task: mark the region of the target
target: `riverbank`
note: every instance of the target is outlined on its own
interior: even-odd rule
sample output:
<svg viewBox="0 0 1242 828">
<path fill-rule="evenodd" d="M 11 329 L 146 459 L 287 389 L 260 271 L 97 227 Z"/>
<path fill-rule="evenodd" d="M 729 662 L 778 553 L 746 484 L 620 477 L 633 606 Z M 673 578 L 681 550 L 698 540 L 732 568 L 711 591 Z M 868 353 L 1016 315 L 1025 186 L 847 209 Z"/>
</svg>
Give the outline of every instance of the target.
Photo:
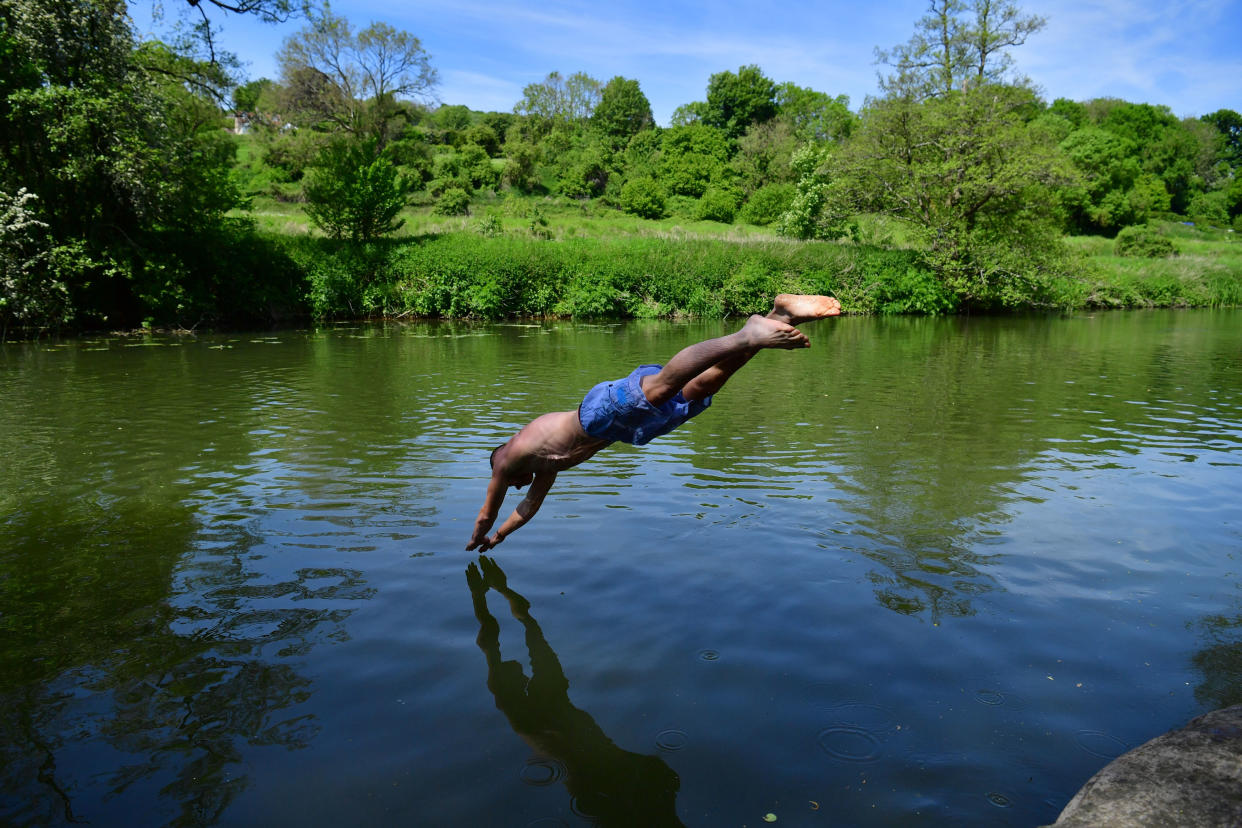
<svg viewBox="0 0 1242 828">
<path fill-rule="evenodd" d="M 1066 310 L 1100 308 L 1213 307 L 1242 305 L 1242 246 L 1230 235 L 1169 224 L 1159 227 L 1182 253 L 1162 260 L 1115 256 L 1112 239 L 1069 238 L 1061 267 L 1027 278 L 1006 307 L 964 306 L 912 249 L 891 243 L 795 241 L 749 233 L 709 235 L 674 224 L 639 234 L 628 230 L 608 233 L 582 223 L 549 230 L 535 221 L 523 229 L 493 214 L 438 223 L 419 234 L 363 245 L 336 242 L 306 233 L 265 232 L 275 247 L 284 251 L 295 269 L 306 275 L 308 311 L 317 318 L 382 316 L 496 319 L 517 316 L 657 318 L 733 316 L 765 309 L 776 292 L 829 293 L 840 299 L 847 314 L 941 314 L 972 310 Z"/>
<path fill-rule="evenodd" d="M 846 314 L 876 315 L 999 312 L 1060 312 L 1091 309 L 1222 307 L 1242 305 L 1242 242 L 1231 232 L 1164 222 L 1152 228 L 1177 251 L 1166 259 L 1117 256 L 1114 239 L 1070 236 L 1054 268 L 1007 278 L 1004 304 L 963 303 L 937 276 L 894 223 L 862 216 L 853 238 L 839 241 L 798 241 L 781 238 L 765 228 L 667 219 L 647 222 L 590 204 L 576 205 L 564 199 L 499 200 L 469 216 L 448 218 L 412 209 L 400 235 L 363 244 L 334 241 L 311 230 L 299 205 L 273 202 L 232 218 L 226 232 L 178 267 L 198 275 L 182 284 L 155 279 L 164 271 L 148 266 L 141 293 L 107 307 L 90 295 L 71 297 L 72 313 L 60 332 L 284 327 L 309 321 L 378 318 L 719 318 L 766 310 L 777 292 L 828 293 L 840 299 Z M 47 327 L 3 330 L 3 338 L 22 338 L 46 333 Z"/>
</svg>

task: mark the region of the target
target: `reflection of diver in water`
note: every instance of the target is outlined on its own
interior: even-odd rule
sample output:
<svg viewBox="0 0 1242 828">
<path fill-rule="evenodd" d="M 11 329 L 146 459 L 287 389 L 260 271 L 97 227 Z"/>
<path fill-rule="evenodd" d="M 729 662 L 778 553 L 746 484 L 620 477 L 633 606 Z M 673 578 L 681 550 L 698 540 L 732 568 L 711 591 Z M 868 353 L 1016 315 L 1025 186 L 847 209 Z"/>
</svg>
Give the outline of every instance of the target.
<svg viewBox="0 0 1242 828">
<path fill-rule="evenodd" d="M 481 556 L 479 565 L 471 563 L 465 572 L 481 628 L 476 641 L 485 655 L 488 667 L 488 686 L 514 730 L 541 755 L 559 761 L 565 769 L 565 785 L 575 801 L 578 812 L 603 826 L 682 826 L 674 808 L 680 778 L 660 757 L 624 751 L 608 738 L 589 714 L 575 707 L 568 698 L 568 682 L 555 653 L 547 643 L 537 622 L 529 614 L 529 601 L 508 587 L 505 574 L 493 560 Z M 499 624 L 489 611 L 484 597 L 490 586 L 508 600 L 513 616 L 524 626 L 532 673 L 528 680 L 518 660 L 502 661 L 499 644 Z"/>
</svg>

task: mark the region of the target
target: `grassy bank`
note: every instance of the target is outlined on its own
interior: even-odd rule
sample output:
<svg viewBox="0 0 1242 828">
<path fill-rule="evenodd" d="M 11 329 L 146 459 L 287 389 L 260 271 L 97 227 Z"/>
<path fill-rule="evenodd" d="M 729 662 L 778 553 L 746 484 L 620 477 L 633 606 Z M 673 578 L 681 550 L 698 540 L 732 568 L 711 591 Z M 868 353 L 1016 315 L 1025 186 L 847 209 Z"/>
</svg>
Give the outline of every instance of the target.
<svg viewBox="0 0 1242 828">
<path fill-rule="evenodd" d="M 646 221 L 589 205 L 534 199 L 480 206 L 472 216 L 448 218 L 413 209 L 398 236 L 363 246 L 334 242 L 312 233 L 295 205 L 279 205 L 261 220 L 261 231 L 306 277 L 307 305 L 315 317 L 412 316 L 496 319 L 511 316 L 626 317 L 635 318 L 738 315 L 765 309 L 776 291 L 830 293 L 840 298 L 847 313 L 954 313 L 958 305 L 914 251 L 903 246 L 894 228 L 876 222 L 864 223 L 860 242 L 800 242 L 781 239 L 765 229 L 678 220 Z M 1110 238 L 1069 238 L 1066 267 L 1033 282 L 1022 310 L 1142 307 L 1204 307 L 1242 304 L 1242 246 L 1230 233 L 1167 224 L 1159 228 L 1175 242 L 1179 255 L 1163 259 L 1118 257 Z"/>
<path fill-rule="evenodd" d="M 1070 237 L 1066 243 L 1083 264 L 1081 278 L 1077 284 L 1067 285 L 1066 304 L 1071 307 L 1205 307 L 1242 305 L 1242 241 L 1237 234 L 1224 229 L 1195 227 L 1176 222 L 1160 222 L 1153 226 L 1155 231 L 1172 242 L 1176 255 L 1165 258 L 1124 257 L 1116 255 L 1114 240 L 1098 237 Z"/>
<path fill-rule="evenodd" d="M 715 316 L 744 314 L 769 308 L 773 294 L 780 292 L 832 293 L 852 312 L 899 312 L 910 308 L 896 306 L 913 294 L 939 295 L 939 288 L 912 251 L 819 243 L 652 237 L 572 238 L 560 241 L 456 232 L 356 246 L 306 236 L 285 238 L 284 245 L 293 261 L 308 274 L 310 303 L 316 316 L 365 315 L 495 318 L 510 316 L 632 317 Z"/>
</svg>

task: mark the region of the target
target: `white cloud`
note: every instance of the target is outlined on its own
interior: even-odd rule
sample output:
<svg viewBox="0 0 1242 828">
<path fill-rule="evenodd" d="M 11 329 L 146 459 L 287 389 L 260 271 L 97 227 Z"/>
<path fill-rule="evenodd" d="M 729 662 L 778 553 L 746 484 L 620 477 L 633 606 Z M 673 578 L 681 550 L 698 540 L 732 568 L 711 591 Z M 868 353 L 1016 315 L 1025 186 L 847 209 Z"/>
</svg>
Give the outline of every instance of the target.
<svg viewBox="0 0 1242 828">
<path fill-rule="evenodd" d="M 1077 100 L 1109 96 L 1140 102 L 1168 105 L 1178 115 L 1195 115 L 1238 103 L 1237 77 L 1242 76 L 1242 63 L 1235 49 L 1226 54 L 1212 47 L 1212 37 L 1222 35 L 1236 45 L 1239 38 L 1238 5 L 1202 0 L 1163 3 L 1098 0 L 1089 3 L 1051 0 L 1032 10 L 1049 18 L 1046 28 L 1013 53 L 1019 68 L 1044 88 L 1049 97 L 1066 97 Z"/>
</svg>

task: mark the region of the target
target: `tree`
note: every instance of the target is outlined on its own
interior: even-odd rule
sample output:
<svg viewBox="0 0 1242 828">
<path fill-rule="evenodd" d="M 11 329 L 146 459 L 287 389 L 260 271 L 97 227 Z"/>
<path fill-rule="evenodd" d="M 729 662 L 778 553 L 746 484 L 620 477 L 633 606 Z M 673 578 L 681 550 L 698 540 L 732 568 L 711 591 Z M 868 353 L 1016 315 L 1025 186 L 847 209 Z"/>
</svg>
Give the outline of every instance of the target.
<svg viewBox="0 0 1242 828">
<path fill-rule="evenodd" d="M 306 182 L 307 213 L 314 223 L 332 238 L 361 242 L 369 241 L 400 228 L 404 222 L 395 217 L 404 206 L 408 185 L 390 162 L 379 153 L 375 139 L 360 140 L 341 137 L 328 144 L 321 153 Z"/>
<path fill-rule="evenodd" d="M 1229 109 L 1220 109 L 1213 113 L 1202 116 L 1202 120 L 1213 125 L 1222 136 L 1223 146 L 1223 158 L 1232 168 L 1236 169 L 1242 165 L 1242 114 Z"/>
<path fill-rule="evenodd" d="M 864 109 L 858 130 L 850 141 L 830 154 L 817 170 L 826 185 L 825 212 L 832 223 L 843 223 L 852 212 L 881 212 L 907 224 L 921 243 L 925 260 L 960 301 L 978 305 L 1003 305 L 1029 294 L 1011 289 L 1055 263 L 1060 253 L 1056 190 L 1074 180 L 1050 136 L 1027 124 L 1026 116 L 1035 96 L 1026 88 L 987 84 L 920 102 L 898 97 L 877 101 Z"/>
<path fill-rule="evenodd" d="M 1088 118 L 1087 108 L 1084 104 L 1064 98 L 1056 98 L 1048 108 L 1047 113 L 1061 117 L 1074 128 L 1081 128 L 1086 122 Z"/>
<path fill-rule="evenodd" d="M 1028 37 L 1042 29 L 1047 21 L 1035 15 L 1024 16 L 1012 0 L 930 0 L 928 14 L 916 22 L 916 31 L 910 40 L 889 50 L 876 50 L 877 61 L 893 68 L 894 73 L 880 79 L 881 88 L 888 94 L 912 97 L 916 99 L 945 94 L 965 86 L 1013 81 L 1008 75 L 1013 62 L 1006 49 L 1023 44 Z"/>
<path fill-rule="evenodd" d="M 803 141 L 841 141 L 848 138 L 857 119 L 849 110 L 849 97 L 842 94 L 834 98 L 822 92 L 798 86 L 791 82 L 784 82 L 777 87 L 776 101 L 781 115 L 789 120 Z"/>
<path fill-rule="evenodd" d="M 778 110 L 775 84 L 763 74 L 758 65 L 741 66 L 737 73 L 726 71 L 712 75 L 708 84 L 706 106 L 702 116 L 703 123 L 723 130 L 729 138 L 735 139 L 741 136 L 750 125 L 764 122 L 775 116 Z"/>
<path fill-rule="evenodd" d="M 1200 185 L 1195 180 L 1199 144 L 1196 138 L 1168 107 L 1131 103 L 1115 99 L 1098 99 L 1087 104 L 1089 113 L 1099 127 L 1113 134 L 1120 140 L 1126 154 L 1136 160 L 1143 170 L 1162 181 L 1170 197 L 1169 209 L 1183 214 L 1194 192 Z"/>
<path fill-rule="evenodd" d="M 234 88 L 232 96 L 232 102 L 235 110 L 245 112 L 254 112 L 258 110 L 260 98 L 270 91 L 274 85 L 273 81 L 267 78 L 262 78 L 248 82 Z"/>
<path fill-rule="evenodd" d="M 573 198 L 592 198 L 603 194 L 610 178 L 616 171 L 613 160 L 614 154 L 607 137 L 592 131 L 577 136 L 568 151 L 559 155 L 555 164 L 558 174 L 558 188 L 561 194 Z"/>
<path fill-rule="evenodd" d="M 1081 233 L 1099 233 L 1112 236 L 1124 226 L 1145 223 L 1152 214 L 1169 208 L 1169 196 L 1161 181 L 1152 174 L 1144 174 L 1139 159 L 1133 156 L 1124 141 L 1113 133 L 1098 127 L 1088 126 L 1070 133 L 1060 144 L 1061 149 L 1078 173 L 1077 182 L 1061 189 L 1057 195 L 1065 209 L 1069 230 Z"/>
<path fill-rule="evenodd" d="M 684 126 L 703 121 L 707 112 L 707 103 L 699 101 L 689 103 L 678 106 L 674 111 L 670 120 L 671 126 Z"/>
<path fill-rule="evenodd" d="M 500 141 L 495 131 L 485 123 L 479 123 L 467 129 L 463 136 L 466 143 L 482 147 L 489 157 L 497 157 L 500 153 Z"/>
<path fill-rule="evenodd" d="M 326 8 L 310 17 L 310 25 L 286 39 L 277 55 L 285 86 L 291 90 L 290 104 L 306 123 L 325 123 L 356 136 L 372 136 L 382 145 L 392 137 L 392 122 L 402 114 L 399 99 L 433 102 L 438 76 L 417 36 L 377 21 L 355 33 L 347 18 L 334 15 Z"/>
<path fill-rule="evenodd" d="M 609 138 L 614 147 L 624 147 L 634 135 L 643 130 L 653 128 L 654 120 L 649 101 L 643 93 L 637 80 L 616 76 L 604 86 L 600 99 L 591 117 L 591 124 L 599 132 Z"/>
<path fill-rule="evenodd" d="M 673 127 L 663 132 L 659 181 L 670 194 L 701 197 L 710 184 L 720 176 L 729 158 L 730 148 L 728 138 L 722 130 L 699 122 L 685 126 Z"/>
<path fill-rule="evenodd" d="M 523 89 L 523 98 L 515 105 L 514 112 L 526 116 L 533 122 L 540 137 L 555 128 L 585 122 L 591 117 L 601 98 L 602 90 L 600 82 L 581 72 L 576 72 L 565 79 L 559 72 L 553 71 L 542 82 L 529 84 Z"/>
<path fill-rule="evenodd" d="M 265 22 L 274 23 L 286 22 L 299 11 L 305 12 L 307 7 L 305 2 L 297 3 L 286 0 L 185 0 L 186 4 L 206 16 L 205 3 L 227 12 L 242 14 L 253 14 Z"/>
<path fill-rule="evenodd" d="M 805 140 L 801 138 L 792 118 L 783 114 L 764 123 L 752 125 L 738 142 L 738 150 L 728 165 L 736 176 L 737 184 L 744 193 L 749 194 L 769 184 L 792 183 L 797 177 L 790 163 L 795 151 Z"/>
<path fill-rule="evenodd" d="M 215 40 L 219 32 L 213 25 L 209 9 L 230 13 L 251 15 L 266 23 L 284 23 L 299 14 L 309 14 L 311 0 L 239 0 L 185 0 L 185 5 L 182 9 L 182 16 L 197 14 L 197 19 L 178 50 L 187 53 L 202 51 L 194 47 L 200 43 L 205 50 L 208 63 L 212 65 L 235 62 L 235 57 L 226 52 L 220 52 L 216 49 Z M 155 17 L 162 17 L 166 6 L 158 2 L 151 5 Z"/>
<path fill-rule="evenodd" d="M 223 130 L 216 102 L 224 79 L 219 67 L 193 61 L 158 43 L 137 46 L 122 3 L 111 0 L 3 0 L 0 4 L 0 50 L 6 58 L 0 77 L 0 191 L 13 194 L 24 190 L 33 197 L 24 207 L 41 226 L 39 246 L 48 253 L 38 275 L 65 285 L 65 317 L 81 323 L 133 324 L 145 318 L 170 320 L 207 311 L 219 300 L 214 262 L 197 246 L 210 237 L 217 246 L 226 227 L 225 213 L 239 202 L 228 174 L 234 148 Z"/>
</svg>

